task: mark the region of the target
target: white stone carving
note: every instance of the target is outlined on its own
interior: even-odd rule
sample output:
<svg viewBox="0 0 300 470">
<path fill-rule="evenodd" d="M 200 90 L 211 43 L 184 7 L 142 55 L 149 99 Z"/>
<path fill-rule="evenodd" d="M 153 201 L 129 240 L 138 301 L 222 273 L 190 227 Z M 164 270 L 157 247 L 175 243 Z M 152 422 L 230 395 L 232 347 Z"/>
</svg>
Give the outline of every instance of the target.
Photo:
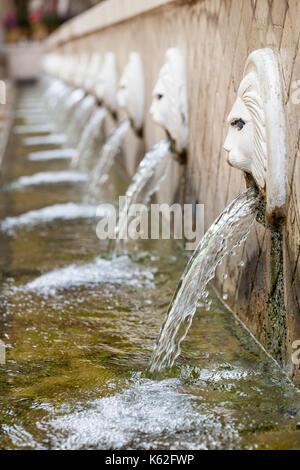
<svg viewBox="0 0 300 470">
<path fill-rule="evenodd" d="M 230 126 L 224 146 L 228 154 L 228 164 L 252 175 L 256 183 L 266 198 L 266 214 L 268 222 L 273 224 L 285 218 L 286 188 L 286 156 L 285 133 L 285 122 L 282 89 L 279 67 L 278 54 L 270 47 L 252 52 L 248 58 L 245 66 L 244 75 L 238 91 L 238 96 L 228 117 L 228 122 Z"/>
<path fill-rule="evenodd" d="M 125 109 L 130 119 L 135 130 L 138 132 L 142 129 L 143 125 L 145 106 L 145 85 L 143 67 L 141 59 L 139 54 L 133 51 L 130 55 L 129 61 L 125 68 L 119 84 L 119 90 L 117 95 L 117 99 L 119 107 Z"/>
<path fill-rule="evenodd" d="M 152 105 L 150 110 L 153 120 L 164 128 L 173 141 L 175 149 L 179 154 L 184 152 L 187 147 L 188 141 L 188 120 L 187 99 L 185 62 L 183 54 L 178 48 L 172 48 L 167 50 L 165 57 L 165 62 L 159 73 L 159 77 L 154 89 Z"/>
<path fill-rule="evenodd" d="M 69 84 L 71 84 L 73 79 L 76 74 L 77 67 L 78 63 L 78 58 L 75 57 L 77 56 L 71 55 L 67 55 L 65 56 L 60 56 L 60 62 L 59 66 L 61 70 L 60 77 L 63 81 Z"/>
<path fill-rule="evenodd" d="M 88 54 L 84 53 L 79 56 L 77 67 L 77 70 L 75 71 L 73 79 L 71 76 L 71 80 L 73 84 L 77 87 L 83 87 L 85 77 L 89 62 L 89 59 Z"/>
<path fill-rule="evenodd" d="M 86 91 L 90 93 L 93 92 L 96 83 L 101 70 L 101 57 L 99 53 L 95 52 L 94 52 L 91 57 L 89 63 L 84 79 L 84 87 Z"/>
<path fill-rule="evenodd" d="M 115 113 L 117 106 L 117 102 L 116 98 L 117 92 L 117 70 L 116 63 L 115 54 L 111 52 L 107 52 L 105 56 L 103 65 L 101 68 L 95 87 L 95 91 L 98 98 L 111 112 Z"/>
</svg>

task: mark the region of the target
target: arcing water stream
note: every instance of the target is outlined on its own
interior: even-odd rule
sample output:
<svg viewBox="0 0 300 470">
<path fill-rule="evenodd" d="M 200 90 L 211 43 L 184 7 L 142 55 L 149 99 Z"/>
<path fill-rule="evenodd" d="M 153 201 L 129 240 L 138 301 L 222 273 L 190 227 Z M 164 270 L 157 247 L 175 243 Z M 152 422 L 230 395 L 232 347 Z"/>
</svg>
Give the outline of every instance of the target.
<svg viewBox="0 0 300 470">
<path fill-rule="evenodd" d="M 72 166 L 86 172 L 89 170 L 89 161 L 93 153 L 93 146 L 98 139 L 101 134 L 101 127 L 107 112 L 106 108 L 102 107 L 98 107 L 91 116 L 85 128 L 84 128 L 77 147 L 76 154 L 72 161 Z"/>
<path fill-rule="evenodd" d="M 216 268 L 231 251 L 247 237 L 258 210 L 259 202 L 259 197 L 255 188 L 250 188 L 236 198 L 228 205 L 206 233 L 191 258 L 182 276 L 170 306 L 152 357 L 150 367 L 150 372 L 159 371 L 163 368 L 172 367 L 180 352 L 180 344 L 185 338 L 190 327 L 199 301 L 205 293 L 206 286 L 214 276 Z"/>
<path fill-rule="evenodd" d="M 156 144 L 153 149 L 148 152 L 142 160 L 134 177 L 133 178 L 132 182 L 126 192 L 126 203 L 120 215 L 116 232 L 116 245 L 115 250 L 116 254 L 120 254 L 126 240 L 126 236 L 125 232 L 129 223 L 128 216 L 130 216 L 130 208 L 135 204 L 147 204 L 152 196 L 155 192 L 166 175 L 166 169 L 160 166 L 164 163 L 170 149 L 170 143 L 169 139 L 165 139 Z"/>
<path fill-rule="evenodd" d="M 98 162 L 92 172 L 91 181 L 89 186 L 88 195 L 88 200 L 93 202 L 101 200 L 101 191 L 99 195 L 99 190 L 104 183 L 108 180 L 110 171 L 117 155 L 120 152 L 124 137 L 130 128 L 130 119 L 126 119 L 121 122 L 113 132 L 104 145 L 99 156 Z"/>
<path fill-rule="evenodd" d="M 123 256 L 112 260 L 107 257 L 107 243 L 97 240 L 95 218 L 55 220 L 47 224 L 36 223 L 30 230 L 16 230 L 12 236 L 0 231 L 0 337 L 7 346 L 7 362 L 0 366 L 0 449 L 299 449 L 300 432 L 296 426 L 300 419 L 300 396 L 274 363 L 264 353 L 249 334 L 232 316 L 208 288 L 210 311 L 198 304 L 189 333 L 181 344 L 182 350 L 175 367 L 161 380 L 149 379 L 145 374 L 159 330 L 186 261 L 185 257 L 170 241 L 144 242 L 143 251 L 131 257 Z M 0 198 L 0 216 L 2 220 L 57 204 L 81 203 L 87 188 L 81 184 L 45 183 L 2 191 Z M 36 162 L 27 160 L 28 149 L 24 147 L 22 136 L 13 136 L 2 168 L 5 187 L 18 178 L 44 172 L 68 171 L 68 161 L 54 160 Z M 238 208 L 245 207 L 245 220 L 253 217 L 254 199 L 242 196 L 238 200 Z M 21 99 L 31 99 L 36 89 L 22 91 Z M 26 115 L 16 121 L 16 125 L 27 125 Z M 198 261 L 194 256 L 191 266 Z M 233 206 L 227 213 L 233 215 Z"/>
</svg>

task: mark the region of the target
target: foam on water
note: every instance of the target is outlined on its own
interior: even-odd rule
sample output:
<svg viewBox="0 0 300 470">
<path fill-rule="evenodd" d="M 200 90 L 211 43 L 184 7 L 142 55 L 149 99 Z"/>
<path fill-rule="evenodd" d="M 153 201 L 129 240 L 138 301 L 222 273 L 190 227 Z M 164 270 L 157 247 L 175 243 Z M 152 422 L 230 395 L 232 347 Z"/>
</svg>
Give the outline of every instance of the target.
<svg viewBox="0 0 300 470">
<path fill-rule="evenodd" d="M 31 137 L 25 138 L 22 143 L 26 146 L 33 146 L 54 145 L 62 145 L 66 143 L 67 141 L 67 136 L 64 134 L 53 134 L 49 135 L 35 137 Z"/>
<path fill-rule="evenodd" d="M 232 448 L 238 441 L 239 435 L 234 417 L 228 417 L 225 423 L 223 418 L 206 404 L 200 405 L 192 396 L 179 391 L 180 379 L 170 379 L 158 382 L 145 379 L 141 379 L 120 393 L 93 401 L 85 405 L 86 410 L 63 415 L 48 421 L 40 422 L 38 427 L 46 432 L 51 442 L 51 448 L 64 450 L 87 449 L 151 449 L 156 448 L 187 449 L 216 449 L 227 443 L 228 448 Z"/>
<path fill-rule="evenodd" d="M 154 275 L 154 270 L 143 268 L 129 259 L 126 255 L 110 260 L 98 258 L 93 262 L 82 265 L 72 265 L 44 274 L 25 286 L 25 290 L 34 291 L 45 296 L 53 296 L 59 291 L 66 289 L 75 288 L 81 286 L 105 284 L 122 284 L 122 286 L 142 287 L 145 283 L 151 288 Z"/>
<path fill-rule="evenodd" d="M 18 425 L 9 426 L 7 425 L 2 425 L 2 428 L 4 432 L 8 432 L 9 433 L 11 438 L 11 442 L 17 447 L 21 449 L 24 448 L 28 448 L 28 444 L 30 444 L 30 446 L 34 448 L 43 449 L 44 447 L 39 446 L 39 445 L 34 439 L 31 433 L 25 430 L 22 426 Z"/>
<path fill-rule="evenodd" d="M 29 125 L 25 125 L 15 126 L 14 131 L 15 134 L 40 134 L 53 132 L 55 128 L 53 124 L 49 124 Z"/>
<path fill-rule="evenodd" d="M 70 202 L 70 203 L 52 205 L 38 210 L 33 210 L 15 217 L 8 217 L 0 223 L 1 230 L 10 234 L 14 234 L 16 229 L 20 227 L 27 227 L 29 228 L 39 224 L 44 224 L 52 222 L 58 219 L 67 220 L 86 218 L 93 218 L 97 216 L 102 217 L 96 206 L 84 203 L 78 204 Z"/>
<path fill-rule="evenodd" d="M 33 161 L 45 161 L 59 159 L 72 159 L 76 157 L 77 153 L 76 149 L 70 148 L 66 148 L 64 149 L 56 149 L 44 151 L 35 152 L 31 152 L 28 156 L 28 160 Z"/>
<path fill-rule="evenodd" d="M 46 184 L 71 183 L 84 182 L 88 180 L 88 175 L 77 171 L 73 171 L 69 171 L 49 172 L 42 172 L 38 173 L 28 176 L 23 176 L 18 179 L 7 186 L 7 189 L 12 190 L 25 188 L 29 186 L 39 185 Z"/>
</svg>

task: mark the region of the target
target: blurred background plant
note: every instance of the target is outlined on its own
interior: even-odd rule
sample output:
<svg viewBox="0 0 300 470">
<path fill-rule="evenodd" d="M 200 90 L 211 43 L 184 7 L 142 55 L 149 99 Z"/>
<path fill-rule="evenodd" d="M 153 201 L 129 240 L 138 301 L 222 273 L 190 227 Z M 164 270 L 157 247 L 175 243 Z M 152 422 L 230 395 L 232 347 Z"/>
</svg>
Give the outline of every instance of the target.
<svg viewBox="0 0 300 470">
<path fill-rule="evenodd" d="M 46 36 L 52 32 L 65 21 L 80 13 L 94 5 L 103 1 L 110 1 L 108 0 L 1 0 L 0 10 L 1 20 L 1 25 L 4 30 L 5 42 L 17 42 L 29 40 L 43 40 Z"/>
</svg>

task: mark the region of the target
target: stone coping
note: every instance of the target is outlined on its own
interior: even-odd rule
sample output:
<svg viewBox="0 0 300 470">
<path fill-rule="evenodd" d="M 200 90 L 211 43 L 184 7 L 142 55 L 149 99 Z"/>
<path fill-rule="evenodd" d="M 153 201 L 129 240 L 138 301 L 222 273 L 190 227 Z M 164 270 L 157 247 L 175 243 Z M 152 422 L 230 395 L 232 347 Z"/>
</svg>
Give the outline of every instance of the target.
<svg viewBox="0 0 300 470">
<path fill-rule="evenodd" d="M 89 9 L 85 12 L 62 25 L 59 29 L 49 36 L 45 41 L 47 49 L 53 49 L 59 45 L 67 42 L 75 38 L 83 36 L 110 26 L 127 20 L 134 17 L 156 9 L 169 3 L 174 3 L 179 0 L 107 0 L 107 1 Z"/>
</svg>

